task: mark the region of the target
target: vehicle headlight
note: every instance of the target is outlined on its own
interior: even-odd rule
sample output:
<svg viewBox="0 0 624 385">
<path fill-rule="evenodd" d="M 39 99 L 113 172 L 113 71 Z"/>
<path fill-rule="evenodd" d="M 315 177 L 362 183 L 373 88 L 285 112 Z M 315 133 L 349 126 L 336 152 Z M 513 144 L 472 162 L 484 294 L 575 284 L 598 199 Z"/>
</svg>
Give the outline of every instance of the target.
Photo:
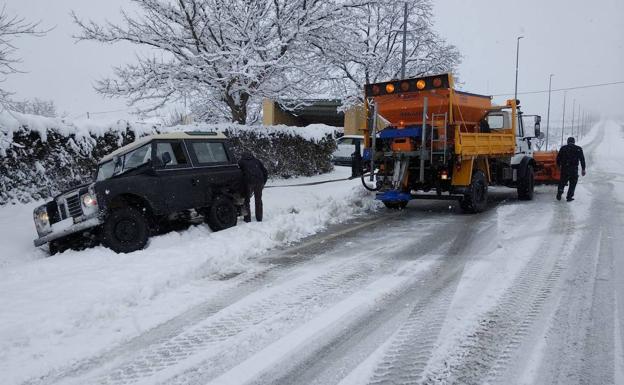
<svg viewBox="0 0 624 385">
<path fill-rule="evenodd" d="M 39 235 L 43 235 L 47 233 L 51 230 L 49 217 L 47 211 L 46 206 L 44 205 L 35 209 L 33 213 L 35 223 L 37 231 Z"/>
<path fill-rule="evenodd" d="M 86 216 L 90 216 L 98 211 L 98 204 L 96 196 L 94 192 L 91 191 L 81 196 L 81 202 L 83 210 L 83 214 Z"/>
<path fill-rule="evenodd" d="M 83 195 L 82 196 L 82 204 L 86 207 L 90 207 L 97 206 L 97 200 L 95 196 L 90 193 L 88 193 Z"/>
</svg>

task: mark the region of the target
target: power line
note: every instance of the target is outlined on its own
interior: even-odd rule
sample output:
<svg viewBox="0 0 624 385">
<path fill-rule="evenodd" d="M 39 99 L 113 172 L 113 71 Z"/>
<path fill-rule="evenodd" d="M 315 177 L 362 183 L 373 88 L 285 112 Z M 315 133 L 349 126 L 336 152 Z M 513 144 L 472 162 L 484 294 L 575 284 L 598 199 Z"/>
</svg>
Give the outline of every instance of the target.
<svg viewBox="0 0 624 385">
<path fill-rule="evenodd" d="M 556 89 L 552 89 L 552 92 L 563 91 L 591 88 L 607 86 L 622 84 L 624 84 L 624 81 L 615 81 L 617 82 L 612 82 L 595 84 L 579 86 L 563 88 Z M 543 93 L 548 93 L 548 90 L 542 90 L 540 91 L 518 92 L 518 95 L 538 94 Z M 498 94 L 490 95 L 495 97 L 498 96 L 510 96 L 515 94 L 513 93 L 507 93 L 503 94 Z"/>
</svg>

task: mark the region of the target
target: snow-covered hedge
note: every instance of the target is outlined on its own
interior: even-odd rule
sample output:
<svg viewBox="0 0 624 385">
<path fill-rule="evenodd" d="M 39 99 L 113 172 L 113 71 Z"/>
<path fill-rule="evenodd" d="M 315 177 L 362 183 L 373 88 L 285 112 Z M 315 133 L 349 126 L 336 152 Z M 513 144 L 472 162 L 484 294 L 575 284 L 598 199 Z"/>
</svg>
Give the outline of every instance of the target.
<svg viewBox="0 0 624 385">
<path fill-rule="evenodd" d="M 285 127 L 240 126 L 234 124 L 212 125 L 199 125 L 168 127 L 144 123 L 130 122 L 123 120 L 105 123 L 96 123 L 89 121 L 73 122 L 3 111 L 0 115 L 0 205 L 12 202 L 26 202 L 50 197 L 67 188 L 90 181 L 98 160 L 115 149 L 130 142 L 141 136 L 157 132 L 199 130 L 213 130 L 225 132 L 231 138 L 236 155 L 248 149 L 264 162 L 271 176 L 285 178 L 296 176 L 309 176 L 330 171 L 332 167 L 330 161 L 331 154 L 335 147 L 332 127 L 317 125 L 301 128 Z"/>
</svg>

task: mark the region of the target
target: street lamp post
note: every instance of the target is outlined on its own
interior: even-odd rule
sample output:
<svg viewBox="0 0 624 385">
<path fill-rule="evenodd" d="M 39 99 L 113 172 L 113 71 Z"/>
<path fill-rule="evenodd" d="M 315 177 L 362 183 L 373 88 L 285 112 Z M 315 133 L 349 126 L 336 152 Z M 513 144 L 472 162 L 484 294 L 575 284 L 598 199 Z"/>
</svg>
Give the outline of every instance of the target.
<svg viewBox="0 0 624 385">
<path fill-rule="evenodd" d="M 404 5 L 404 17 L 403 30 L 402 53 L 402 60 L 401 75 L 401 79 L 405 79 L 406 73 L 406 58 L 407 50 L 406 46 L 407 32 L 408 10 L 408 6 L 407 1 Z"/>
<path fill-rule="evenodd" d="M 566 101 L 567 91 L 564 91 L 563 113 L 562 125 L 561 132 L 561 146 L 563 146 L 564 131 L 565 125 L 565 115 Z"/>
<path fill-rule="evenodd" d="M 573 99 L 573 107 L 572 114 L 571 131 L 570 136 L 573 136 L 574 132 L 574 126 L 575 116 L 576 110 L 575 99 Z"/>
<path fill-rule="evenodd" d="M 548 103 L 547 117 L 546 138 L 546 150 L 548 150 L 549 146 L 549 122 L 550 116 L 551 96 L 551 92 L 552 78 L 555 74 L 550 74 L 549 78 L 549 82 Z"/>
<path fill-rule="evenodd" d="M 517 45 L 516 64 L 516 68 L 515 85 L 514 100 L 517 100 L 517 94 L 518 76 L 519 56 L 519 47 L 520 39 L 524 38 L 522 37 L 524 36 L 521 36 L 517 37 Z"/>
</svg>

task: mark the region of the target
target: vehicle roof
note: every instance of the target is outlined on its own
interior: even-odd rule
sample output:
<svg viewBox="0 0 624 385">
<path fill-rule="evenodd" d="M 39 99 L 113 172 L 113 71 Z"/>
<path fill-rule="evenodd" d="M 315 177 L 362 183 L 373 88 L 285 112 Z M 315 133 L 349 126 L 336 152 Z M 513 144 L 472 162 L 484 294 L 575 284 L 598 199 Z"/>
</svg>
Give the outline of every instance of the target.
<svg viewBox="0 0 624 385">
<path fill-rule="evenodd" d="M 112 159 L 116 156 L 121 155 L 138 148 L 154 140 L 188 139 L 198 139 L 202 140 L 209 139 L 228 139 L 223 133 L 217 132 L 193 131 L 177 131 L 179 132 L 174 132 L 150 135 L 142 137 L 131 143 L 116 150 L 102 158 L 99 162 L 100 164 L 108 161 Z"/>
</svg>

